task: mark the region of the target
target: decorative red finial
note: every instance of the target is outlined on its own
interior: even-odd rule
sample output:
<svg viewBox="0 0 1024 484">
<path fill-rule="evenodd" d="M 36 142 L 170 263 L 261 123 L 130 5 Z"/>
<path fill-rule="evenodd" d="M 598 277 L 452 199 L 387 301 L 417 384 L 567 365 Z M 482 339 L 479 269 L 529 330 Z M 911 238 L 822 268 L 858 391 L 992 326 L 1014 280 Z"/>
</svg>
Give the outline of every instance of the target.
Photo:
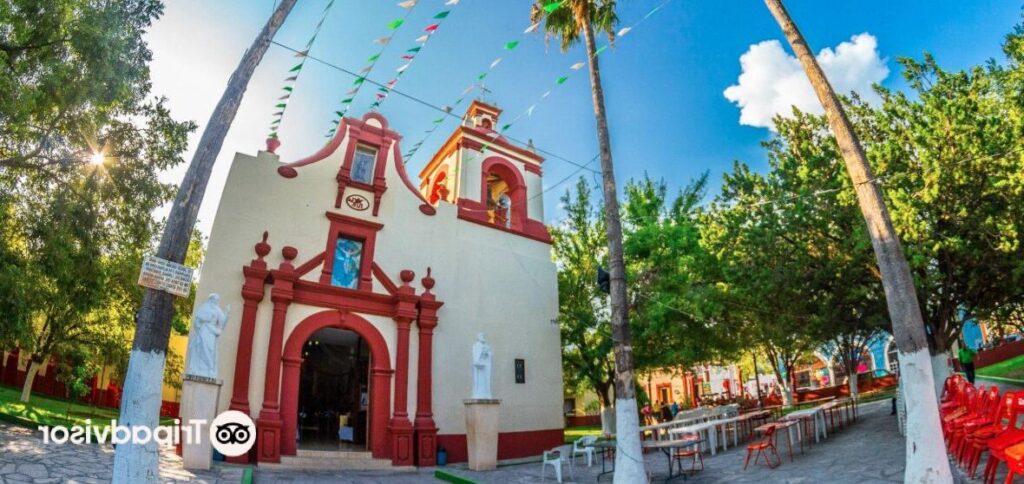
<svg viewBox="0 0 1024 484">
<path fill-rule="evenodd" d="M 286 261 L 290 262 L 297 257 L 298 252 L 297 249 L 291 246 L 285 246 L 282 250 L 282 254 Z"/>
<path fill-rule="evenodd" d="M 432 270 L 429 266 L 427 269 L 427 275 L 420 281 L 425 288 L 427 293 L 430 293 L 431 289 L 435 286 L 435 280 L 431 276 Z"/>
<path fill-rule="evenodd" d="M 271 137 L 266 139 L 266 147 L 268 152 L 276 154 L 276 150 L 281 144 L 280 139 Z"/>
<path fill-rule="evenodd" d="M 261 261 L 263 260 L 265 256 L 269 254 L 271 250 L 271 246 L 267 243 L 268 237 L 268 232 L 264 230 L 261 242 L 258 242 L 254 247 L 255 251 L 258 256 L 258 260 Z"/>
<path fill-rule="evenodd" d="M 416 274 L 411 270 L 402 270 L 400 273 L 400 278 L 403 282 L 403 286 L 408 286 L 409 282 L 413 280 Z"/>
</svg>

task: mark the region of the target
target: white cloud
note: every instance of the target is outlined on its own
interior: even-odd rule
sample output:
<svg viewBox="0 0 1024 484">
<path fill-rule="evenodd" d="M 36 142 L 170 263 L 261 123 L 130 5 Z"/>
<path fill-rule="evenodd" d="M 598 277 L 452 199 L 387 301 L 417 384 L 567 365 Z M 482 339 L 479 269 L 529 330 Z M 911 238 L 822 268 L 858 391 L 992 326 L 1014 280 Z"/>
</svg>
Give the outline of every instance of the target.
<svg viewBox="0 0 1024 484">
<path fill-rule="evenodd" d="M 740 58 L 742 72 L 736 85 L 729 86 L 724 92 L 725 98 L 741 107 L 740 124 L 773 129 L 772 118 L 776 115 L 791 116 L 793 105 L 805 112 L 821 114 L 823 110 L 797 58 L 786 52 L 778 40 L 769 40 L 752 45 Z M 830 48 L 823 49 L 816 57 L 833 87 L 839 93 L 844 94 L 854 91 L 870 103 L 880 102 L 879 98 L 871 88 L 872 84 L 882 81 L 889 73 L 885 60 L 878 53 L 876 38 L 867 32 L 852 37 L 850 41 L 840 43 L 834 50 Z"/>
</svg>

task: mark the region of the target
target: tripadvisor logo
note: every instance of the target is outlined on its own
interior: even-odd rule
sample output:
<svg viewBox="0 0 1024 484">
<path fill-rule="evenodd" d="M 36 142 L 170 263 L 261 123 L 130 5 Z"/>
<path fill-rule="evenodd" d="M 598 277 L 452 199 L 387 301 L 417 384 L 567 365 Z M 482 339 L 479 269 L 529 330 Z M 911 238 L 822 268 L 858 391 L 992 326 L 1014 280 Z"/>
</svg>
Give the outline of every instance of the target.
<svg viewBox="0 0 1024 484">
<path fill-rule="evenodd" d="M 211 423 L 204 419 L 194 419 L 184 422 L 175 418 L 172 425 L 162 425 L 154 427 L 142 425 L 123 425 L 112 419 L 108 425 L 94 425 L 91 419 L 85 419 L 85 425 L 63 426 L 39 426 L 38 430 L 42 433 L 44 444 L 79 444 L 88 443 L 111 444 L 124 444 L 129 443 L 143 445 L 154 442 L 162 446 L 175 446 L 181 443 L 188 445 L 201 444 L 207 435 L 214 449 L 226 456 L 233 457 L 247 453 L 255 443 L 255 425 L 249 415 L 236 411 L 221 412 Z"/>
</svg>

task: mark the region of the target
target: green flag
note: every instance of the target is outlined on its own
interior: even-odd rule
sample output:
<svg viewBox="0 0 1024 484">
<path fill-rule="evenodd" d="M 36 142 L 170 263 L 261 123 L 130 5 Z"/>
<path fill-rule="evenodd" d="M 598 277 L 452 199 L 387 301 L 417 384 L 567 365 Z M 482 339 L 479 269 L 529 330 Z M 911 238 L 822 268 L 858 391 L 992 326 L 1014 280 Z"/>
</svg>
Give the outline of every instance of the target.
<svg viewBox="0 0 1024 484">
<path fill-rule="evenodd" d="M 502 126 L 500 130 L 501 131 L 503 132 L 507 130 L 511 127 L 511 124 L 506 124 Z"/>
<path fill-rule="evenodd" d="M 353 98 L 347 98 L 341 101 L 342 104 L 347 104 L 353 102 Z"/>
<path fill-rule="evenodd" d="M 292 86 L 286 86 L 282 88 L 284 89 L 283 90 L 290 92 L 294 91 Z"/>
<path fill-rule="evenodd" d="M 507 42 L 504 46 L 504 49 L 509 50 L 516 48 L 519 43 L 519 41 L 509 41 L 511 42 Z"/>
<path fill-rule="evenodd" d="M 391 22 L 387 24 L 388 28 L 393 30 L 398 28 L 404 23 L 404 19 L 399 19 Z"/>
<path fill-rule="evenodd" d="M 597 56 L 608 48 L 608 45 L 605 45 L 595 50 L 594 56 Z"/>
<path fill-rule="evenodd" d="M 375 54 L 367 59 L 368 62 L 373 62 L 377 61 L 380 57 L 380 54 Z"/>
<path fill-rule="evenodd" d="M 280 103 L 275 106 L 275 107 L 280 108 L 284 108 L 286 107 L 286 103 Z"/>
<path fill-rule="evenodd" d="M 480 74 L 477 78 L 478 82 L 480 80 L 482 80 L 486 77 L 488 73 L 487 72 L 483 72 L 485 73 Z"/>
<path fill-rule="evenodd" d="M 291 68 L 289 72 L 295 72 L 300 71 L 303 65 L 304 64 L 300 63 L 298 64 L 292 68 Z"/>
<path fill-rule="evenodd" d="M 554 1 L 543 6 L 543 10 L 549 14 L 560 7 L 562 5 L 562 1 Z"/>
<path fill-rule="evenodd" d="M 345 114 L 341 111 L 337 111 L 335 112 L 339 117 L 343 117 L 344 115 Z"/>
<path fill-rule="evenodd" d="M 418 52 L 421 50 L 421 46 L 417 46 L 407 50 L 407 52 L 411 52 L 413 53 Z"/>
<path fill-rule="evenodd" d="M 556 84 L 560 85 L 564 83 L 569 78 L 566 76 L 561 76 L 563 77 L 559 77 L 556 81 Z"/>
<path fill-rule="evenodd" d="M 442 11 L 434 16 L 433 18 L 436 19 L 443 19 L 447 17 L 449 15 L 450 11 Z"/>
<path fill-rule="evenodd" d="M 356 79 L 353 84 L 356 85 L 360 85 L 367 79 L 364 77 L 360 77 Z"/>
</svg>

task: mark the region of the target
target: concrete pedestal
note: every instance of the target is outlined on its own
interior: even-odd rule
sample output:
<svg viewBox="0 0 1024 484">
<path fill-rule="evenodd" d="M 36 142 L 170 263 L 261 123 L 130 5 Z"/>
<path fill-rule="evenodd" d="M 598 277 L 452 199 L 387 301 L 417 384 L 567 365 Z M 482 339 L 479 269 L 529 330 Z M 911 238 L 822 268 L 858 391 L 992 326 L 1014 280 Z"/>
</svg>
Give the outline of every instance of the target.
<svg viewBox="0 0 1024 484">
<path fill-rule="evenodd" d="M 210 468 L 212 457 L 212 445 L 208 432 L 209 426 L 217 414 L 217 403 L 222 382 L 218 380 L 186 375 L 183 383 L 180 410 L 180 416 L 183 428 L 189 421 L 205 420 L 207 425 L 201 426 L 201 436 L 194 436 L 191 442 L 186 441 L 182 434 L 182 452 L 183 464 L 186 469 L 195 469 L 206 470 Z"/>
<path fill-rule="evenodd" d="M 491 470 L 496 469 L 497 459 L 499 412 L 500 400 L 492 399 L 468 399 L 464 401 L 466 416 L 466 431 L 469 469 L 476 471 Z"/>
</svg>

